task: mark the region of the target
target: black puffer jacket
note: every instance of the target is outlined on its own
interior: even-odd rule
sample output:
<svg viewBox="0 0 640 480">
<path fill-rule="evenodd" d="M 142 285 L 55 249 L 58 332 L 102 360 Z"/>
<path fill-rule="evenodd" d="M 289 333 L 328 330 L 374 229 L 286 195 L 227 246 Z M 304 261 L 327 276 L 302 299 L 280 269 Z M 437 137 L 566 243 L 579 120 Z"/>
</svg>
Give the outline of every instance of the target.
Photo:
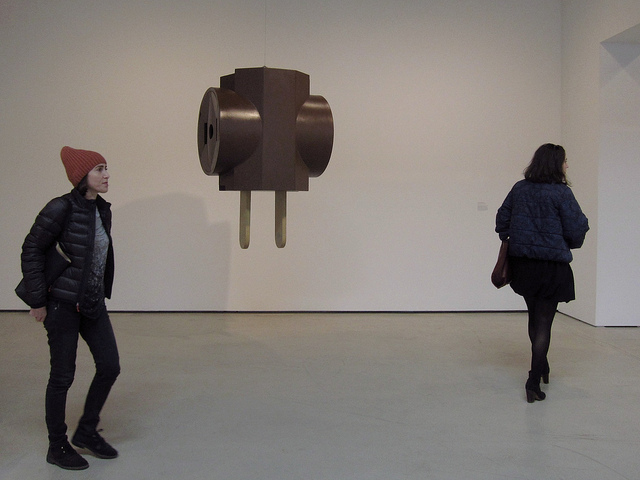
<svg viewBox="0 0 640 480">
<path fill-rule="evenodd" d="M 114 270 L 114 258 L 111 237 L 111 215 L 110 204 L 99 196 L 95 201 L 87 200 L 75 189 L 69 193 L 51 200 L 38 215 L 29 233 L 26 237 L 22 247 L 21 262 L 24 281 L 30 300 L 29 304 L 31 308 L 45 307 L 48 297 L 77 305 L 80 312 L 83 310 L 84 295 L 93 254 L 95 235 L 95 213 L 97 207 L 105 230 L 110 239 L 105 274 L 105 297 L 110 298 L 112 289 Z M 44 275 L 45 253 L 58 240 L 62 249 L 71 258 L 71 264 L 53 284 L 48 290 Z"/>
</svg>

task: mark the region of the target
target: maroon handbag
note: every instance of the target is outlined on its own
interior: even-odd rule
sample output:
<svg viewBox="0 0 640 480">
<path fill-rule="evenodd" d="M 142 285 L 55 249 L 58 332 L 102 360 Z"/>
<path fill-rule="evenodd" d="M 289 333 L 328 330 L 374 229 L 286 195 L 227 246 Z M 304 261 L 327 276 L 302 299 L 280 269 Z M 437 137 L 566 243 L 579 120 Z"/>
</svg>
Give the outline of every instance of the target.
<svg viewBox="0 0 640 480">
<path fill-rule="evenodd" d="M 494 286 L 499 289 L 510 283 L 511 279 L 511 271 L 508 259 L 508 240 L 504 240 L 501 244 L 497 261 L 491 275 L 491 280 Z"/>
</svg>

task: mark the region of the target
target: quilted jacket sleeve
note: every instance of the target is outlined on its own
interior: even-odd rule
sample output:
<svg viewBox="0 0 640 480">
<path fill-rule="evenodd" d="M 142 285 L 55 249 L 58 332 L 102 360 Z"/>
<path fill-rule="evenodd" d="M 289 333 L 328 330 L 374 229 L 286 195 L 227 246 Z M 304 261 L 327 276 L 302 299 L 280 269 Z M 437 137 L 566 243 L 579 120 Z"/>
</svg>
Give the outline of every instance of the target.
<svg viewBox="0 0 640 480">
<path fill-rule="evenodd" d="M 563 236 L 569 248 L 572 249 L 580 248 L 584 241 L 586 234 L 589 229 L 588 220 L 582 211 L 570 188 L 566 189 L 559 207 L 560 218 L 562 225 Z"/>
<path fill-rule="evenodd" d="M 45 253 L 55 242 L 60 235 L 64 226 L 68 210 L 68 200 L 58 197 L 49 202 L 38 215 L 23 244 L 21 258 L 21 266 L 26 289 L 30 300 L 30 308 L 38 308 L 46 305 L 47 289 L 44 270 L 45 266 Z"/>
<path fill-rule="evenodd" d="M 509 236 L 509 232 L 512 210 L 512 206 L 513 190 L 509 192 L 501 207 L 498 209 L 496 217 L 496 226 L 495 230 L 499 235 L 501 241 L 507 240 Z"/>
</svg>

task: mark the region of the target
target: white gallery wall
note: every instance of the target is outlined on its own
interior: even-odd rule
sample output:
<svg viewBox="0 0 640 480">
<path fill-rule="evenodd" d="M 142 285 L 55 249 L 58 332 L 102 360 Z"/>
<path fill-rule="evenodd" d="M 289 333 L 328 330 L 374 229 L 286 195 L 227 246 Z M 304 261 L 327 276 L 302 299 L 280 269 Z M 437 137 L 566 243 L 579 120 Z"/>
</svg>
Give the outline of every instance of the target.
<svg viewBox="0 0 640 480">
<path fill-rule="evenodd" d="M 564 0 L 563 5 L 563 90 L 562 139 L 569 153 L 569 172 L 574 185 L 574 190 L 589 218 L 592 229 L 583 248 L 575 253 L 574 267 L 577 291 L 582 300 L 563 305 L 562 311 L 595 325 L 640 325 L 640 299 L 637 293 L 640 265 L 637 247 L 640 236 L 640 211 L 638 191 L 640 174 L 640 2 L 628 0 Z"/>
<path fill-rule="evenodd" d="M 638 29 L 638 43 L 616 42 L 603 43 L 601 66 L 601 136 L 598 191 L 599 213 L 598 248 L 598 297 L 596 317 L 602 324 L 631 325 L 640 325 L 640 297 L 637 292 L 640 281 L 640 253 L 637 247 L 640 243 L 640 203 L 638 193 L 640 182 L 640 29 Z"/>
<path fill-rule="evenodd" d="M 499 245 L 494 229 L 495 211 L 541 142 L 567 143 L 574 190 L 594 228 L 573 265 L 579 282 L 578 300 L 567 306 L 572 314 L 591 322 L 595 317 L 598 161 L 585 154 L 579 129 L 564 125 L 583 107 L 579 100 L 562 107 L 567 92 L 565 55 L 580 58 L 582 51 L 570 43 L 588 35 L 579 22 L 593 22 L 575 3 L 556 0 L 402 0 L 394 2 L 351 0 L 317 2 L 310 0 L 57 1 L 7 0 L 0 5 L 0 249 L 0 309 L 24 308 L 12 291 L 20 277 L 19 248 L 37 212 L 51 198 L 71 189 L 58 156 L 62 145 L 97 150 L 107 158 L 112 178 L 107 199 L 113 204 L 116 275 L 111 310 L 215 310 L 444 311 L 524 309 L 524 302 L 508 289 L 496 290 L 488 280 Z M 274 193 L 253 192 L 250 249 L 241 250 L 238 241 L 239 193 L 217 191 L 217 177 L 206 177 L 199 165 L 196 137 L 197 112 L 204 92 L 236 68 L 264 66 L 299 70 L 310 75 L 311 94 L 324 96 L 332 108 L 335 125 L 334 151 L 325 174 L 310 180 L 310 190 L 288 195 L 287 246 L 279 250 L 274 243 Z M 625 4 L 626 15 L 606 24 L 614 32 L 596 41 L 597 65 L 600 42 L 640 22 L 640 9 L 631 2 L 591 2 L 585 8 L 600 21 L 613 15 L 599 4 Z"/>
</svg>

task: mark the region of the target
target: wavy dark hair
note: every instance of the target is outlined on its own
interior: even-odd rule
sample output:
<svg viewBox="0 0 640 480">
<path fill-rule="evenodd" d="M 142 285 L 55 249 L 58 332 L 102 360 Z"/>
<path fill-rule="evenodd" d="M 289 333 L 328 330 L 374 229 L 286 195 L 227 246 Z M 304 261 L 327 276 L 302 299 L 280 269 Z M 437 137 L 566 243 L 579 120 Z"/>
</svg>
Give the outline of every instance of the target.
<svg viewBox="0 0 640 480">
<path fill-rule="evenodd" d="M 88 184 L 87 175 L 85 175 L 79 182 L 75 188 L 81 195 L 83 197 L 85 197 L 88 190 Z"/>
<path fill-rule="evenodd" d="M 530 163 L 524 171 L 525 179 L 535 183 L 561 183 L 569 185 L 569 182 L 563 170 L 563 165 L 566 160 L 566 154 L 565 150 L 562 146 L 548 143 L 539 147 L 536 151 Z"/>
</svg>

